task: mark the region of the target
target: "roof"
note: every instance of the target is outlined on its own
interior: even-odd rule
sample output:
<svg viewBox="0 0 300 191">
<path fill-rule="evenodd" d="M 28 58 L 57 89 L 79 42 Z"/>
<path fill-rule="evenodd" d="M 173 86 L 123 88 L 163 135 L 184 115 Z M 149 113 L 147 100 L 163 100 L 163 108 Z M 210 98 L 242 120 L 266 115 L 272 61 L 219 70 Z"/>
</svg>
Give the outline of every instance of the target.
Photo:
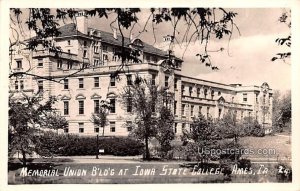
<svg viewBox="0 0 300 191">
<path fill-rule="evenodd" d="M 71 24 L 67 24 L 59 28 L 58 30 L 60 33 L 58 37 L 76 36 L 89 37 L 88 35 L 82 33 L 76 29 L 76 24 L 74 23 L 69 23 Z M 118 46 L 122 46 L 122 39 L 121 35 L 116 36 L 119 37 L 116 39 L 114 38 L 112 33 L 96 29 L 93 29 L 99 31 L 101 34 L 101 41 L 105 43 L 114 45 Z M 143 42 L 143 51 L 147 53 L 161 56 L 165 57 L 169 56 L 167 52 L 154 47 L 154 46 L 148 44 Z M 131 44 L 131 40 L 129 38 L 125 37 L 124 38 L 124 43 L 127 47 Z M 176 58 L 177 59 L 181 60 L 182 59 Z M 91 29 L 93 28 L 88 28 Z"/>
<path fill-rule="evenodd" d="M 58 30 L 60 33 L 58 37 L 72 36 L 77 35 L 83 36 L 87 36 L 76 29 L 76 24 L 74 23 L 69 23 L 71 24 L 67 24 L 59 28 L 58 29 Z"/>
</svg>

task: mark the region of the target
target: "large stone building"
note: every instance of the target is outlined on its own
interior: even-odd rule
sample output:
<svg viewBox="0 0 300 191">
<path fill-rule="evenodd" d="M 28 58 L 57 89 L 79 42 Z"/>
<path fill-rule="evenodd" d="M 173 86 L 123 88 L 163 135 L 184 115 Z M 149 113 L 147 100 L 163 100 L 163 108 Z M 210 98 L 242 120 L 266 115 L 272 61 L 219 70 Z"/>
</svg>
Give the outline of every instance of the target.
<svg viewBox="0 0 300 191">
<path fill-rule="evenodd" d="M 183 60 L 173 57 L 174 67 L 170 68 L 165 64 L 170 55 L 167 51 L 153 47 L 139 39 L 125 38 L 125 46 L 141 50 L 142 54 L 138 57 L 142 63 L 129 63 L 125 73 L 120 73 L 120 79 L 116 80 L 111 74 L 117 70 L 121 62 L 116 52 L 120 51 L 122 44 L 120 36 L 115 33 L 110 33 L 92 28 L 88 28 L 86 15 L 82 14 L 77 15 L 77 24 L 67 24 L 59 29 L 60 35 L 55 38 L 55 45 L 61 47 L 62 51 L 58 56 L 40 47 L 35 52 L 30 52 L 25 48 L 27 44 L 15 44 L 11 50 L 11 72 L 20 72 L 27 71 L 33 75 L 26 75 L 10 78 L 10 96 L 17 98 L 20 93 L 30 94 L 42 90 L 44 98 L 51 96 L 58 96 L 59 100 L 55 106 L 68 121 L 69 125 L 65 132 L 87 135 L 95 135 L 103 130 L 91 123 L 91 116 L 98 108 L 101 100 L 108 100 L 112 107 L 108 116 L 109 123 L 105 128 L 105 136 L 126 136 L 131 129 L 123 124 L 132 120 L 132 115 L 120 104 L 118 96 L 123 87 L 129 84 L 137 74 L 160 86 L 165 86 L 175 97 L 172 107 L 175 117 L 175 131 L 177 135 L 181 134 L 183 128 L 188 128 L 193 119 L 201 113 L 206 117 L 221 118 L 229 110 L 236 112 L 238 119 L 250 116 L 257 119 L 267 130 L 271 127 L 272 109 L 272 91 L 266 82 L 259 86 L 243 86 L 239 84 L 226 84 L 204 80 L 185 75 L 181 72 Z M 172 36 L 166 36 L 163 41 L 167 44 L 172 40 Z M 50 77 L 59 83 L 46 79 Z M 80 70 L 84 65 L 89 67 Z"/>
</svg>

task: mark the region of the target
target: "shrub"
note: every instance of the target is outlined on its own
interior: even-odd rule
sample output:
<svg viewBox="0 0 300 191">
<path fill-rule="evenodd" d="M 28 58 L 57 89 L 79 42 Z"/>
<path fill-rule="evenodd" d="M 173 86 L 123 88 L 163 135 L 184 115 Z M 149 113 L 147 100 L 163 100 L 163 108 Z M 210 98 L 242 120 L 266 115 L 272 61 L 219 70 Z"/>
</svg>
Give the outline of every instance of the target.
<svg viewBox="0 0 300 191">
<path fill-rule="evenodd" d="M 64 156 L 71 156 L 92 155 L 96 155 L 97 151 L 97 140 L 95 135 L 94 137 L 88 136 L 81 136 L 69 134 L 57 134 L 53 132 L 46 132 L 40 136 L 40 140 L 38 145 L 36 145 L 36 149 L 39 154 L 45 156 L 57 155 Z M 138 141 L 128 137 L 99 137 L 99 149 L 104 149 L 105 151 L 104 155 L 127 156 L 131 156 L 138 155 L 142 154 L 143 150 L 143 144 Z"/>
</svg>

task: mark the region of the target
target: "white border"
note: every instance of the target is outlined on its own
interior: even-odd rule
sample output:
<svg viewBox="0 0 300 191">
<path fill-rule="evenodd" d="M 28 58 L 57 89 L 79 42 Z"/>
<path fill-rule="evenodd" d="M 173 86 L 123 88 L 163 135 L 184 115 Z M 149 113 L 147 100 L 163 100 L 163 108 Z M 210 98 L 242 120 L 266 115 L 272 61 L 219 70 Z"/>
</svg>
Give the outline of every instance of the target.
<svg viewBox="0 0 300 191">
<path fill-rule="evenodd" d="M 299 37 L 300 33 L 300 0 L 249 0 L 245 1 L 231 0 L 222 1 L 210 0 L 201 1 L 197 0 L 177 0 L 175 4 L 173 0 L 146 0 L 135 1 L 131 0 L 107 0 L 103 1 L 95 0 L 64 0 L 59 1 L 54 0 L 50 1 L 38 0 L 24 1 L 26 0 L 0 0 L 1 15 L 0 18 L 1 29 L 0 36 L 0 62 L 1 66 L 0 73 L 0 86 L 2 93 L 0 93 L 1 106 L 0 117 L 1 124 L 0 143 L 1 158 L 0 169 L 0 190 L 20 190 L 24 191 L 29 190 L 67 190 L 65 189 L 80 190 L 86 189 L 93 190 L 128 190 L 132 191 L 137 190 L 191 190 L 198 189 L 223 190 L 254 190 L 272 190 L 285 191 L 300 190 L 299 153 L 300 140 L 298 136 L 300 133 L 299 119 L 300 113 L 300 95 L 299 86 L 300 58 L 299 60 L 300 41 Z M 8 40 L 9 12 L 10 7 L 26 8 L 33 7 L 80 7 L 84 8 L 99 7 L 116 7 L 121 7 L 210 7 L 250 8 L 257 8 L 290 7 L 292 10 L 292 56 L 291 60 L 292 64 L 292 114 L 293 118 L 292 123 L 292 141 L 293 183 L 250 183 L 252 184 L 240 183 L 212 184 L 141 184 L 133 185 L 129 184 L 124 185 L 120 184 L 116 185 L 100 185 L 94 184 L 78 185 L 80 184 L 72 185 L 58 185 L 54 184 L 50 185 L 7 185 L 7 138 L 6 129 L 8 125 L 7 115 L 8 101 L 8 63 L 8 50 L 9 44 Z"/>
</svg>

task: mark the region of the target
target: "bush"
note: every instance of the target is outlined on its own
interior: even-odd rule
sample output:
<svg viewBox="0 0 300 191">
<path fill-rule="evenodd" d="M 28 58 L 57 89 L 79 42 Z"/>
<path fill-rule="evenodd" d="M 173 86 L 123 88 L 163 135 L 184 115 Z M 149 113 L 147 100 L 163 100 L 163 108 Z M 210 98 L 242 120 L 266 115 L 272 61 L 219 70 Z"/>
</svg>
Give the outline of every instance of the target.
<svg viewBox="0 0 300 191">
<path fill-rule="evenodd" d="M 39 154 L 43 156 L 51 156 L 53 155 L 68 156 L 96 155 L 97 151 L 97 140 L 95 135 L 94 137 L 88 136 L 81 136 L 69 134 L 57 134 L 53 132 L 46 132 L 40 136 L 40 140 L 38 145 L 36 145 L 36 149 Z M 99 137 L 99 149 L 104 149 L 105 151 L 104 155 L 126 156 L 130 156 L 139 155 L 143 153 L 143 149 L 144 147 L 142 143 L 138 141 L 131 138 L 125 137 Z"/>
<path fill-rule="evenodd" d="M 243 136 L 248 136 L 261 137 L 265 136 L 265 131 L 258 122 L 250 117 L 246 118 L 244 120 L 243 132 Z"/>
</svg>

